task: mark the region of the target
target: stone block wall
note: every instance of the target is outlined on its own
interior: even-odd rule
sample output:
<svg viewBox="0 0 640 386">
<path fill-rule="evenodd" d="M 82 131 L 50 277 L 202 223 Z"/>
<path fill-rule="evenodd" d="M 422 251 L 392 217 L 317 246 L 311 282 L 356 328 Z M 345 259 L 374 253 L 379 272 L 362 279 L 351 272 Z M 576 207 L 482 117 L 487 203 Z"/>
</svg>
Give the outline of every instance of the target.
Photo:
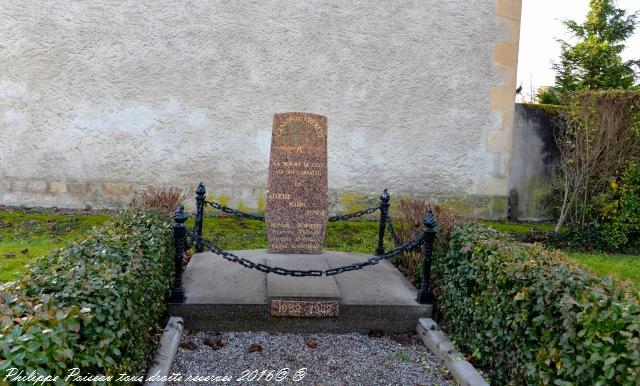
<svg viewBox="0 0 640 386">
<path fill-rule="evenodd" d="M 205 181 L 213 198 L 254 210 L 264 205 L 272 118 L 275 112 L 304 111 L 325 115 L 329 120 L 329 189 L 336 211 L 375 202 L 383 188 L 389 188 L 395 197 L 405 194 L 436 200 L 473 216 L 505 217 L 508 193 L 521 0 L 385 1 L 381 2 L 325 0 L 310 2 L 194 2 L 143 0 L 127 4 L 112 0 L 97 2 L 50 1 L 42 3 L 7 0 L 0 9 L 0 53 L 0 205 L 113 208 L 125 204 L 135 192 L 148 186 L 174 186 L 192 191 L 197 182 Z"/>
</svg>

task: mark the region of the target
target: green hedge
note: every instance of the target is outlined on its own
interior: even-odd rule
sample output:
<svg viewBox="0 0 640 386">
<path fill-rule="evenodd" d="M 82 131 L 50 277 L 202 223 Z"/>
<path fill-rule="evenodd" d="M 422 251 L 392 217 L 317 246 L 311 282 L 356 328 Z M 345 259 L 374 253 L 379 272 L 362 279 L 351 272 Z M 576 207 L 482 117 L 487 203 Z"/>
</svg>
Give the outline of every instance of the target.
<svg viewBox="0 0 640 386">
<path fill-rule="evenodd" d="M 566 262 L 562 253 L 546 250 L 541 246 L 513 242 L 505 235 L 475 224 L 469 224 L 458 228 L 452 234 L 449 251 L 434 261 L 434 276 L 437 287 L 439 309 L 443 314 L 442 326 L 461 349 L 478 357 L 480 366 L 488 369 L 493 385 L 640 385 L 640 295 L 636 289 L 607 279 L 600 279 Z"/>
<path fill-rule="evenodd" d="M 7 369 L 14 368 L 30 373 L 34 370 L 42 374 L 66 376 L 68 369 L 79 368 L 82 374 L 116 375 L 122 373 L 141 374 L 154 350 L 153 334 L 162 330 L 161 319 L 166 309 L 166 296 L 170 287 L 173 269 L 171 223 L 168 217 L 149 213 L 124 213 L 111 222 L 93 231 L 90 237 L 40 259 L 16 287 L 1 295 L 0 308 L 2 323 L 0 334 L 0 379 L 4 379 Z"/>
</svg>

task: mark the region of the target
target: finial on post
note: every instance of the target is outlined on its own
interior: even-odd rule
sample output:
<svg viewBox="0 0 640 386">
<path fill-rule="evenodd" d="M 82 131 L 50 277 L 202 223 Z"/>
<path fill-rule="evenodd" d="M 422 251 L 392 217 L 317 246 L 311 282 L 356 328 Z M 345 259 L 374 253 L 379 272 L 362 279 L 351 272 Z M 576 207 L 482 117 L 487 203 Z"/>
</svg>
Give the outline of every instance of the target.
<svg viewBox="0 0 640 386">
<path fill-rule="evenodd" d="M 435 227 L 437 226 L 437 222 L 431 210 L 429 210 L 425 216 L 425 217 L 423 222 L 428 231 L 431 228 L 434 233 L 435 231 Z"/>
<path fill-rule="evenodd" d="M 380 200 L 385 203 L 388 203 L 390 200 L 390 196 L 387 189 L 385 188 L 383 192 L 380 197 Z"/>
<path fill-rule="evenodd" d="M 178 208 L 174 215 L 174 219 L 177 224 L 183 224 L 185 223 L 187 219 L 187 215 L 184 211 L 184 204 L 181 203 Z"/>
<path fill-rule="evenodd" d="M 199 196 L 203 196 L 206 194 L 206 190 L 204 185 L 201 181 L 194 192 Z"/>
</svg>

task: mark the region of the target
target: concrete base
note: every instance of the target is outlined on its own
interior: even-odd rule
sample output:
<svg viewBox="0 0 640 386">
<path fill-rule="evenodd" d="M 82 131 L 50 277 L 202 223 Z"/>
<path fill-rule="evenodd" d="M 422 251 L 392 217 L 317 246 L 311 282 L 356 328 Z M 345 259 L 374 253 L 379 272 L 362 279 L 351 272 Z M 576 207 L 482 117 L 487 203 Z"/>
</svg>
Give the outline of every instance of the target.
<svg viewBox="0 0 640 386">
<path fill-rule="evenodd" d="M 417 290 L 389 263 L 384 261 L 374 266 L 329 277 L 313 277 L 297 278 L 264 273 L 229 262 L 211 253 L 201 253 L 193 256 L 183 276 L 186 298 L 185 304 L 170 304 L 169 310 L 172 316 L 183 316 L 186 328 L 223 331 L 243 331 L 256 330 L 302 332 L 367 332 L 373 330 L 381 330 L 387 333 L 409 332 L 415 329 L 415 322 L 418 318 L 431 317 L 432 305 L 421 305 L 416 302 Z M 244 250 L 232 252 L 253 261 L 286 268 L 313 269 L 327 269 L 366 260 L 370 255 L 325 251 L 321 254 L 309 255 L 284 255 L 270 254 L 265 250 Z M 301 299 L 339 300 L 340 304 L 340 316 L 332 318 L 277 317 L 270 315 L 269 305 L 270 299 Z"/>
</svg>

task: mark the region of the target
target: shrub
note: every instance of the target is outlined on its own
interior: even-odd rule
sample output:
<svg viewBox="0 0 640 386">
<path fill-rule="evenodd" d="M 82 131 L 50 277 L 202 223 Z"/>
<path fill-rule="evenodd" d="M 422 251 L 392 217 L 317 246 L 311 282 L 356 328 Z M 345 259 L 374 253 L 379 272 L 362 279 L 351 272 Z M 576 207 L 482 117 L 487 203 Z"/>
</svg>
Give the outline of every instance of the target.
<svg viewBox="0 0 640 386">
<path fill-rule="evenodd" d="M 598 218 L 597 224 L 601 231 L 603 240 L 611 249 L 622 250 L 638 247 L 640 236 L 640 161 L 635 160 L 631 162 L 619 181 L 612 180 L 607 190 L 595 199 L 594 209 Z"/>
<path fill-rule="evenodd" d="M 440 206 L 432 204 L 422 200 L 407 198 L 401 198 L 399 201 L 399 213 L 394 224 L 399 239 L 404 243 L 423 233 L 425 229 L 424 222 L 425 217 L 430 209 L 438 222 L 438 231 L 437 240 L 435 244 L 435 253 L 446 250 L 451 229 L 454 225 L 462 223 L 463 218 Z M 411 282 L 415 285 L 420 283 L 422 276 L 422 255 L 420 249 L 405 253 L 393 259 L 392 262 L 407 278 Z"/>
<path fill-rule="evenodd" d="M 130 208 L 137 210 L 156 210 L 165 213 L 173 213 L 178 207 L 178 205 L 186 199 L 186 191 L 182 191 L 176 188 L 162 189 L 160 190 L 156 188 L 149 188 L 141 192 L 137 193 L 129 204 Z"/>
<path fill-rule="evenodd" d="M 637 385 L 640 378 L 640 294 L 637 289 L 589 274 L 567 262 L 562 253 L 549 251 L 538 245 L 512 242 L 506 235 L 469 223 L 453 231 L 448 253 L 434 261 L 434 270 L 438 272 L 439 302 L 443 315 L 442 326 L 461 349 L 477 356 L 479 365 L 487 367 L 494 385 Z"/>
<path fill-rule="evenodd" d="M 524 242 L 530 243 L 537 242 L 541 243 L 550 248 L 556 248 L 565 250 L 585 252 L 589 253 L 595 251 L 615 252 L 615 250 L 609 247 L 607 243 L 604 241 L 603 236 L 597 226 L 592 224 L 579 228 L 573 228 L 557 233 L 553 231 L 542 231 L 532 230 L 528 233 L 519 239 Z"/>
<path fill-rule="evenodd" d="M 168 217 L 157 214 L 140 212 L 122 215 L 104 226 L 96 229 L 90 237 L 40 259 L 26 276 L 0 298 L 2 321 L 0 336 L 0 370 L 18 368 L 28 374 L 34 370 L 41 374 L 65 376 L 68 369 L 79 368 L 83 374 L 117 375 L 121 373 L 140 374 L 154 350 L 152 335 L 162 329 L 160 317 L 165 313 L 167 291 L 170 287 L 173 269 L 171 227 Z"/>
<path fill-rule="evenodd" d="M 555 134 L 556 143 L 559 151 L 559 157 L 556 167 L 557 177 L 554 182 L 559 191 L 558 200 L 559 214 L 556 231 L 566 222 L 575 227 L 585 227 L 590 221 L 589 207 L 593 198 L 605 190 L 612 175 L 616 175 L 623 170 L 630 160 L 637 156 L 640 145 L 640 92 L 636 91 L 606 90 L 608 91 L 583 91 L 574 95 L 568 108 L 562 116 L 564 124 L 559 124 Z"/>
</svg>

